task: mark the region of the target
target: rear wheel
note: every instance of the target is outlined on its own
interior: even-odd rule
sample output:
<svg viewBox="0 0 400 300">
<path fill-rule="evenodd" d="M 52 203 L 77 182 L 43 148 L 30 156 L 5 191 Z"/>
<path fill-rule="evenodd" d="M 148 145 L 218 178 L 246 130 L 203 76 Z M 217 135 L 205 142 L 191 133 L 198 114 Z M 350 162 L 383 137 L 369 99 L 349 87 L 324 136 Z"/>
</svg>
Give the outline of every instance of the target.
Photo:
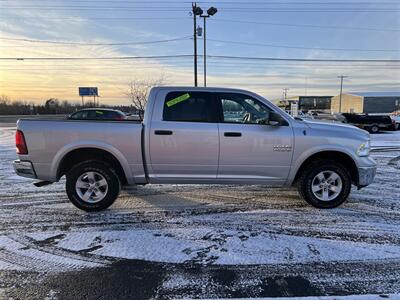
<svg viewBox="0 0 400 300">
<path fill-rule="evenodd" d="M 117 198 L 119 194 L 121 186 L 118 176 L 114 169 L 108 165 L 102 162 L 93 160 L 80 163 L 73 167 L 67 174 L 66 188 L 67 194 L 71 202 L 77 207 L 86 211 L 99 211 L 107 208 L 112 205 Z"/>
<path fill-rule="evenodd" d="M 379 131 L 379 126 L 377 125 L 373 125 L 369 127 L 369 132 L 374 133 L 378 133 Z"/>
<path fill-rule="evenodd" d="M 303 172 L 298 182 L 298 189 L 301 196 L 310 204 L 318 208 L 333 208 L 338 206 L 346 200 L 351 190 L 351 177 L 347 169 L 339 163 L 329 160 L 323 160 L 321 161 L 317 161 L 308 166 Z"/>
</svg>

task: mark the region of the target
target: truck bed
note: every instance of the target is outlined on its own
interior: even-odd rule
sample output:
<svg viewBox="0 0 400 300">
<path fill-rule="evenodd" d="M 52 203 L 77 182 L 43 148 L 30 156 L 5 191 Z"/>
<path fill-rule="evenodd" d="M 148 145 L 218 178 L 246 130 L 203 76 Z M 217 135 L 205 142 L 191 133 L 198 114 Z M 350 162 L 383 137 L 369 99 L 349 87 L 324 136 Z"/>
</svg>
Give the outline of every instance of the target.
<svg viewBox="0 0 400 300">
<path fill-rule="evenodd" d="M 118 159 L 124 168 L 128 183 L 140 182 L 145 177 L 142 159 L 141 140 L 143 126 L 140 121 L 132 120 L 111 121 L 97 120 L 68 120 L 30 119 L 20 119 L 17 124 L 17 129 L 22 130 L 25 136 L 28 149 L 28 155 L 24 155 L 23 159 L 35 162 L 34 168 L 38 178 L 45 180 L 54 181 L 58 180 L 57 175 L 57 170 L 62 158 L 71 151 L 80 148 L 94 148 L 103 150 L 108 152 Z M 136 174 L 136 180 L 132 174 Z"/>
</svg>

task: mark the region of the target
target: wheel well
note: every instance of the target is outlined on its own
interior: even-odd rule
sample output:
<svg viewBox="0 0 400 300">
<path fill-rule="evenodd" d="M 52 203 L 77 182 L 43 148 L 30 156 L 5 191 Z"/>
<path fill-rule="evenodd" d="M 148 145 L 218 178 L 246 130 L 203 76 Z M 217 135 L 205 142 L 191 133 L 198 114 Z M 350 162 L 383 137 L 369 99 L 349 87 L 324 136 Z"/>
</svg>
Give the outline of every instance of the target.
<svg viewBox="0 0 400 300">
<path fill-rule="evenodd" d="M 355 163 L 352 158 L 348 155 L 342 152 L 336 151 L 322 151 L 324 152 L 319 152 L 312 155 L 304 161 L 298 170 L 296 174 L 295 178 L 293 182 L 296 183 L 296 182 L 306 167 L 312 162 L 319 160 L 329 159 L 341 163 L 343 166 L 348 167 L 351 177 L 353 184 L 357 185 L 359 176 L 357 167 Z"/>
<path fill-rule="evenodd" d="M 95 148 L 80 148 L 71 151 L 64 156 L 59 165 L 57 173 L 57 179 L 61 178 L 64 175 L 76 164 L 87 160 L 98 160 L 106 163 L 113 167 L 120 179 L 122 185 L 127 184 L 127 180 L 123 169 L 121 165 L 114 155 L 104 150 L 99 149 Z"/>
</svg>

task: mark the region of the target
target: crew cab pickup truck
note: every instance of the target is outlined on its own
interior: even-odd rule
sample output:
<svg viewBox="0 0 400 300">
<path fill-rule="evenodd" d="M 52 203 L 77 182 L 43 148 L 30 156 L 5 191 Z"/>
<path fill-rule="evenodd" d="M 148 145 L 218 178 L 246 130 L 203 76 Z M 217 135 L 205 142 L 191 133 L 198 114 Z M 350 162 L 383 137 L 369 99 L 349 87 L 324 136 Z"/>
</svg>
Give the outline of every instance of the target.
<svg viewBox="0 0 400 300">
<path fill-rule="evenodd" d="M 217 88 L 169 87 L 154 87 L 149 94 L 143 122 L 128 120 L 36 120 L 22 119 L 17 122 L 16 147 L 19 159 L 13 163 L 17 175 L 43 180 L 35 184 L 39 186 L 58 181 L 62 176 L 66 175 L 66 192 L 72 203 L 79 208 L 88 211 L 97 211 L 109 207 L 118 197 L 121 187 L 126 185 L 165 184 L 256 184 L 268 186 L 297 186 L 300 194 L 309 204 L 319 208 L 333 208 L 344 202 L 350 193 L 352 183 L 359 188 L 369 185 L 374 179 L 377 164 L 369 157 L 370 147 L 369 133 L 356 127 L 344 124 L 332 124 L 293 118 L 263 97 L 245 90 Z"/>
</svg>

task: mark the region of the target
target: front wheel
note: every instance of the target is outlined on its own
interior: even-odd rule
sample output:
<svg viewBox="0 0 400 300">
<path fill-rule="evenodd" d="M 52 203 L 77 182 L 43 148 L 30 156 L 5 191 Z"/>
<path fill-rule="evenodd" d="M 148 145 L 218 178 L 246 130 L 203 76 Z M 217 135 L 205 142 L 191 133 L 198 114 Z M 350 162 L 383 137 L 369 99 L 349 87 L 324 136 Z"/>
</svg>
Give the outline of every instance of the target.
<svg viewBox="0 0 400 300">
<path fill-rule="evenodd" d="M 298 181 L 298 189 L 300 194 L 305 201 L 317 208 L 333 208 L 338 206 L 346 200 L 351 190 L 351 177 L 347 169 L 339 163 L 329 160 L 321 160 L 323 161 L 314 162 L 304 170 Z"/>
<path fill-rule="evenodd" d="M 86 211 L 99 211 L 107 208 L 112 205 L 117 198 L 119 194 L 121 186 L 117 173 L 108 165 L 98 161 L 91 160 L 80 163 L 74 166 L 66 175 L 66 192 L 71 202 L 77 207 Z"/>
<path fill-rule="evenodd" d="M 379 131 L 379 126 L 377 125 L 371 125 L 373 126 L 369 127 L 369 132 L 372 133 L 378 133 Z"/>
</svg>

